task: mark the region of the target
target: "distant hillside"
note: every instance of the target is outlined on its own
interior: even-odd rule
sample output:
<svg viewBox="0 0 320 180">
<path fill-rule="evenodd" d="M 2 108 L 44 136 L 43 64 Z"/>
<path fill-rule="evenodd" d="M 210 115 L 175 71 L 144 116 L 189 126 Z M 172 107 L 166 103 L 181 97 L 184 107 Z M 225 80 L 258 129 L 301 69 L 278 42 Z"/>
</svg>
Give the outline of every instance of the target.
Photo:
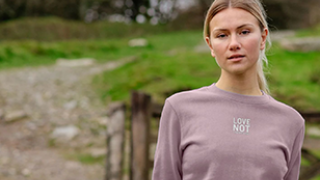
<svg viewBox="0 0 320 180">
<path fill-rule="evenodd" d="M 0 23 L 0 40 L 24 40 L 29 39 L 43 41 L 50 41 L 65 40 L 80 39 L 84 40 L 89 39 L 111 39 L 123 37 L 136 37 L 150 34 L 154 34 L 162 32 L 171 31 L 169 27 L 163 26 L 155 26 L 148 24 L 139 24 L 133 23 L 129 24 L 119 23 L 113 23 L 105 21 L 96 22 L 92 23 L 87 23 L 79 21 L 66 20 L 64 19 L 53 17 L 46 17 L 42 18 L 25 18 L 14 20 L 9 21 L 4 23 Z"/>
</svg>

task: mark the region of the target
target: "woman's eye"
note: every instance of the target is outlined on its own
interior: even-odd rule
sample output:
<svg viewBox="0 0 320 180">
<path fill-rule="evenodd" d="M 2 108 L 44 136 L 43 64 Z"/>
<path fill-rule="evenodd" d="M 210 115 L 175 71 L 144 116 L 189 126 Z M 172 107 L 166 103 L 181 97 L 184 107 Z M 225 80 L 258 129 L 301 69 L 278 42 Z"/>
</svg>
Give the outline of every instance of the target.
<svg viewBox="0 0 320 180">
<path fill-rule="evenodd" d="M 245 35 L 250 33 L 250 31 L 248 30 L 243 30 L 243 32 L 242 30 L 240 34 Z"/>
<path fill-rule="evenodd" d="M 223 38 L 227 36 L 224 34 L 220 34 L 216 36 L 218 37 L 216 38 Z"/>
</svg>

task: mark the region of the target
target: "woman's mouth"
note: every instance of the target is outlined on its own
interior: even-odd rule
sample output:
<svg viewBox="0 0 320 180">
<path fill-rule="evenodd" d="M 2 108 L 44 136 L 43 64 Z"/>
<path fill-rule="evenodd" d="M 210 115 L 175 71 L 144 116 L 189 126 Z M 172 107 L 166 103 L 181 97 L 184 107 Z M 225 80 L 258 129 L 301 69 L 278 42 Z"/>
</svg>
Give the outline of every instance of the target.
<svg viewBox="0 0 320 180">
<path fill-rule="evenodd" d="M 242 55 L 233 55 L 229 57 L 228 60 L 233 61 L 240 61 L 241 60 L 246 56 Z"/>
</svg>

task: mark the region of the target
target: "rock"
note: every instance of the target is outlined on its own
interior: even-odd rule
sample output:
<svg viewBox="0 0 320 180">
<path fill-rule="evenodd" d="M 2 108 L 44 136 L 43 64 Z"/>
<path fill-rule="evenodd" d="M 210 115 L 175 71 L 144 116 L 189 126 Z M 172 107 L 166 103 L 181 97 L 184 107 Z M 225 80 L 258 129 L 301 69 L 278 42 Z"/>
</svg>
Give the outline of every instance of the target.
<svg viewBox="0 0 320 180">
<path fill-rule="evenodd" d="M 71 110 L 75 108 L 76 108 L 77 104 L 78 104 L 76 100 L 74 100 L 69 102 L 68 102 L 64 104 L 64 108 L 67 110 Z"/>
<path fill-rule="evenodd" d="M 9 175 L 14 176 L 17 174 L 17 170 L 14 168 L 10 168 L 8 171 Z"/>
<path fill-rule="evenodd" d="M 307 134 L 310 136 L 320 137 L 320 128 L 316 127 L 309 127 L 307 130 Z"/>
<path fill-rule="evenodd" d="M 48 99 L 52 98 L 53 96 L 53 95 L 50 91 L 46 91 L 43 95 L 43 98 Z"/>
<path fill-rule="evenodd" d="M 270 32 L 271 41 L 274 42 L 278 42 L 286 38 L 293 37 L 296 35 L 296 32 L 292 30 L 282 30 L 280 31 L 274 31 Z"/>
<path fill-rule="evenodd" d="M 27 113 L 21 110 L 16 110 L 18 111 L 13 111 L 5 113 L 4 118 L 3 118 L 5 122 L 9 123 L 17 121 L 22 120 L 28 117 Z"/>
<path fill-rule="evenodd" d="M 87 71 L 89 76 L 90 75 L 98 74 L 105 71 L 110 71 L 122 66 L 126 64 L 137 60 L 139 58 L 136 56 L 129 56 L 124 58 L 112 61 L 102 64 L 101 63 L 99 67 L 89 69 L 89 70 Z"/>
<path fill-rule="evenodd" d="M 0 160 L 0 165 L 3 166 L 9 163 L 9 158 L 7 157 L 1 157 Z"/>
<path fill-rule="evenodd" d="M 35 101 L 39 106 L 43 106 L 44 104 L 44 102 L 43 97 L 41 93 L 35 93 L 34 96 Z"/>
<path fill-rule="evenodd" d="M 105 156 L 106 154 L 106 150 L 107 152 L 106 148 L 92 148 L 94 149 L 90 149 L 90 151 L 89 151 L 91 156 L 95 158 Z"/>
<path fill-rule="evenodd" d="M 292 51 L 308 52 L 313 51 L 320 51 L 320 37 L 310 37 L 306 38 L 302 38 L 288 39 L 281 40 L 280 43 L 281 47 L 287 50 Z"/>
<path fill-rule="evenodd" d="M 35 123 L 31 122 L 28 122 L 25 124 L 28 129 L 32 131 L 38 130 L 37 129 L 37 125 Z"/>
<path fill-rule="evenodd" d="M 71 161 L 69 161 L 65 163 L 65 168 L 69 170 L 75 170 L 81 168 L 81 164 L 77 162 Z"/>
<path fill-rule="evenodd" d="M 138 39 L 133 39 L 128 42 L 128 45 L 131 47 L 144 47 L 148 45 L 148 41 L 146 39 L 140 38 L 136 38 Z"/>
<path fill-rule="evenodd" d="M 119 109 L 123 109 L 125 108 L 125 104 L 123 102 L 119 101 L 118 102 L 114 102 L 108 105 L 106 114 L 108 115 L 106 116 L 110 116 L 109 117 L 113 115 L 113 113 L 117 112 Z"/>
<path fill-rule="evenodd" d="M 99 125 L 106 126 L 108 124 L 109 118 L 105 116 L 103 117 L 99 117 L 94 119 L 94 121 L 96 121 Z"/>
<path fill-rule="evenodd" d="M 89 107 L 90 103 L 90 101 L 88 97 L 83 97 L 85 98 L 81 99 L 80 103 L 79 103 L 81 108 L 85 108 Z"/>
<path fill-rule="evenodd" d="M 59 66 L 71 67 L 88 66 L 93 65 L 95 63 L 95 59 L 89 58 L 75 59 L 71 60 L 65 59 L 60 58 L 59 60 L 58 58 L 56 64 Z"/>
<path fill-rule="evenodd" d="M 32 173 L 31 172 L 29 169 L 25 168 L 26 169 L 23 169 L 21 173 L 23 174 L 21 175 L 28 176 Z"/>
<path fill-rule="evenodd" d="M 51 138 L 54 139 L 61 140 L 65 140 L 69 141 L 73 139 L 73 138 L 79 134 L 79 129 L 76 127 L 72 125 L 68 125 L 70 126 L 59 127 L 55 128 L 51 135 Z"/>
</svg>

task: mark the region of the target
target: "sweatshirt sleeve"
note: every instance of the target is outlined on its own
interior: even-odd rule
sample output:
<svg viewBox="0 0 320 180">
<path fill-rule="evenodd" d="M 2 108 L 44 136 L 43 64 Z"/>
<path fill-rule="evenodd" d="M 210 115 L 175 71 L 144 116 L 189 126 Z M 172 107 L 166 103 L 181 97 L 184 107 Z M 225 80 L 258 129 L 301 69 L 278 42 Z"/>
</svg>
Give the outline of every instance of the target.
<svg viewBox="0 0 320 180">
<path fill-rule="evenodd" d="M 153 180 L 182 180 L 182 153 L 180 149 L 181 135 L 181 130 L 180 121 L 175 111 L 171 105 L 168 100 L 166 100 L 161 116 L 159 129 L 157 146 L 155 154 L 153 174 L 152 177 Z"/>
<path fill-rule="evenodd" d="M 290 160 L 288 164 L 288 171 L 284 179 L 285 180 L 297 180 L 299 179 L 299 175 L 301 159 L 301 150 L 304 138 L 304 134 L 305 130 L 304 126 L 303 126 L 296 138 L 294 143 L 292 151 Z"/>
</svg>

